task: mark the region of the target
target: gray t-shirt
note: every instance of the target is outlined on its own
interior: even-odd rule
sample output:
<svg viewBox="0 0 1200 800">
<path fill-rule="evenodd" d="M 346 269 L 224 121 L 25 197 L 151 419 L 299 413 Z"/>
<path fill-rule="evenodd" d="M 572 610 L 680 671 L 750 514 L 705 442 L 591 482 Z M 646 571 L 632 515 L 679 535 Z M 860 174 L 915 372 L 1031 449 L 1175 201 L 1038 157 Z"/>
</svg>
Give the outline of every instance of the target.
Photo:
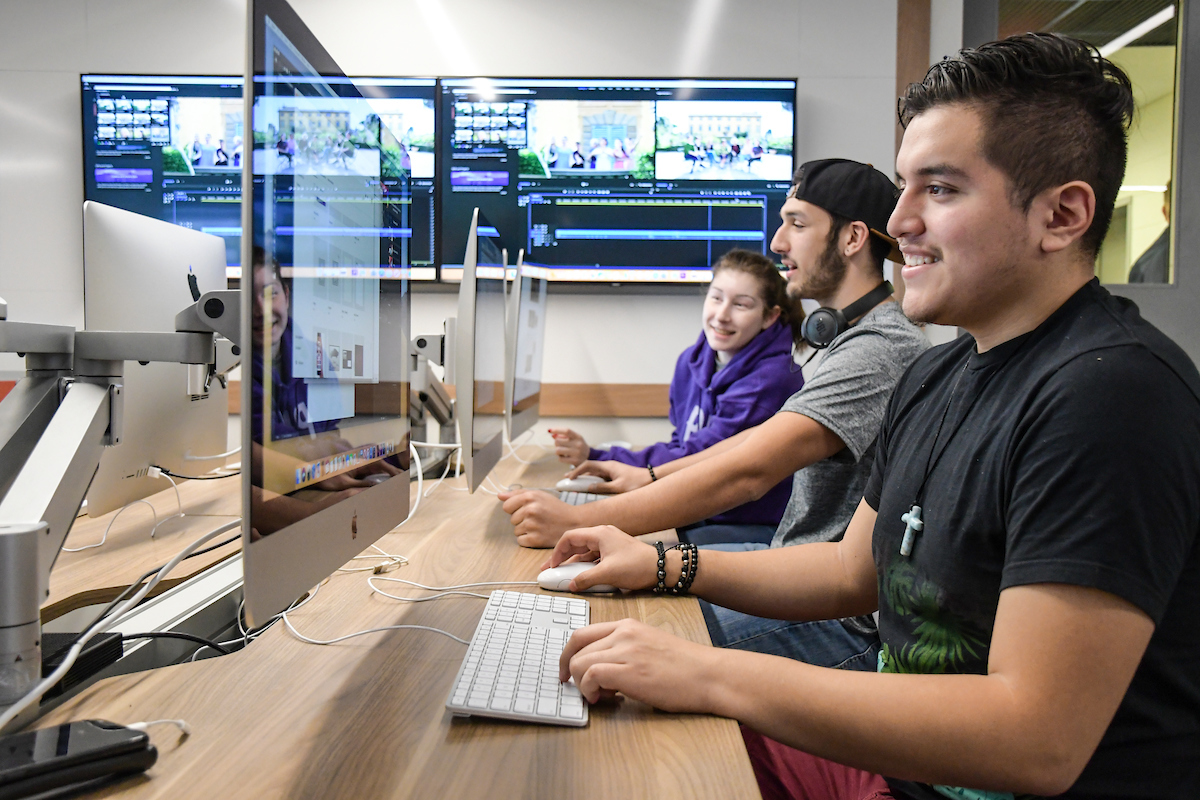
<svg viewBox="0 0 1200 800">
<path fill-rule="evenodd" d="M 791 496 L 770 546 L 775 547 L 840 540 L 862 498 L 874 459 L 875 443 L 889 399 L 900 377 L 929 343 L 922 331 L 905 317 L 898 302 L 884 302 L 870 311 L 854 326 L 833 340 L 819 360 L 805 369 L 806 380 L 802 389 L 786 401 L 779 413 L 796 413 L 805 415 L 837 434 L 847 447 L 832 456 L 796 471 Z"/>
</svg>

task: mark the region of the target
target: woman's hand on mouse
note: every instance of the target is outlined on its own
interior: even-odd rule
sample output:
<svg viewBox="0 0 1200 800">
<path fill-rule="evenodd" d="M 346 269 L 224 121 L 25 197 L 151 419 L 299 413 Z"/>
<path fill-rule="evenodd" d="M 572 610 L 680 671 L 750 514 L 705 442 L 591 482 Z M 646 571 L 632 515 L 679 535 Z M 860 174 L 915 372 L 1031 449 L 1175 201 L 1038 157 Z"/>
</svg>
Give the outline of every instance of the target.
<svg viewBox="0 0 1200 800">
<path fill-rule="evenodd" d="M 596 585 L 608 585 L 627 590 L 645 589 L 657 585 L 657 552 L 655 547 L 636 540 L 613 525 L 600 526 L 568 530 L 559 540 L 553 552 L 540 569 L 552 568 L 568 560 L 598 561 L 595 567 L 575 577 L 572 583 L 573 591 L 582 591 Z"/>
<path fill-rule="evenodd" d="M 666 711 L 701 713 L 712 712 L 712 705 L 706 689 L 716 684 L 715 678 L 719 673 L 720 650 L 681 639 L 659 629 L 631 619 L 591 625 L 577 630 L 570 638 L 560 657 L 559 676 L 563 682 L 571 677 L 589 704 L 612 697 L 618 693 Z"/>
<path fill-rule="evenodd" d="M 598 476 L 606 481 L 588 487 L 588 492 L 600 494 L 615 494 L 628 492 L 651 483 L 651 478 L 648 469 L 613 461 L 586 461 L 567 473 L 566 478 L 571 479 L 587 475 Z"/>
<path fill-rule="evenodd" d="M 548 430 L 554 440 L 556 455 L 560 460 L 572 465 L 577 465 L 587 460 L 590 450 L 589 446 L 581 435 L 568 428 L 552 428 Z"/>
</svg>

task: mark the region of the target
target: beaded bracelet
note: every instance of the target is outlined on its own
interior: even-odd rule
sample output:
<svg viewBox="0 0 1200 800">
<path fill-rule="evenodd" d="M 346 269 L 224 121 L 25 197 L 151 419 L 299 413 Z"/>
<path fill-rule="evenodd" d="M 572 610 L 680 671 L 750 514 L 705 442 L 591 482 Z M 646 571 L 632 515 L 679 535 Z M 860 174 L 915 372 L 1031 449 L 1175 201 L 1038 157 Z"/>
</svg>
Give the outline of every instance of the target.
<svg viewBox="0 0 1200 800">
<path fill-rule="evenodd" d="M 653 590 L 654 594 L 664 594 L 666 590 L 665 580 L 666 576 L 665 568 L 666 552 L 664 545 L 661 541 L 655 541 L 655 545 L 657 552 L 657 584 Z"/>
<path fill-rule="evenodd" d="M 682 559 L 681 572 L 678 582 L 669 590 L 672 595 L 680 595 L 687 594 L 694 580 L 698 563 L 698 545 L 687 543 L 680 543 L 669 549 L 678 549 L 681 553 Z"/>
<path fill-rule="evenodd" d="M 652 481 L 652 482 L 656 482 L 657 478 L 652 465 L 647 465 L 647 468 Z"/>
</svg>

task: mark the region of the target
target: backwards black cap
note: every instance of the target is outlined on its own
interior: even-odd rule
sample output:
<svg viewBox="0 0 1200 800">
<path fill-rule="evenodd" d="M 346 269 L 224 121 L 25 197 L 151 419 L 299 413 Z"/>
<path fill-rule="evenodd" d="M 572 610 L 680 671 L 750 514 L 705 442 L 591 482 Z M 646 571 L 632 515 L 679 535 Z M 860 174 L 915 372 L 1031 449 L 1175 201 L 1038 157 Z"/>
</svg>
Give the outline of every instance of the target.
<svg viewBox="0 0 1200 800">
<path fill-rule="evenodd" d="M 793 184 L 789 196 L 811 203 L 827 211 L 854 221 L 862 221 L 874 235 L 887 242 L 892 247 L 887 259 L 903 264 L 903 258 L 894 239 L 886 233 L 886 226 L 897 204 L 899 190 L 884 174 L 870 165 L 846 159 L 825 159 L 805 163 L 797 172 L 798 180 Z"/>
</svg>

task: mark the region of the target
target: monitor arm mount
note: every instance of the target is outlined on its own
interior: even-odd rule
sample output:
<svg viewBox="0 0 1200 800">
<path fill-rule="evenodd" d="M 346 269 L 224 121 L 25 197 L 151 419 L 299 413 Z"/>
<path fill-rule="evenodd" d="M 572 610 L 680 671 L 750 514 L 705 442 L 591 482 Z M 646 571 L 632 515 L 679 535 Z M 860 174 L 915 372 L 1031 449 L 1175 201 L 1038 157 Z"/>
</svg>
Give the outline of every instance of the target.
<svg viewBox="0 0 1200 800">
<path fill-rule="evenodd" d="M 434 335 L 421 335 L 414 337 L 410 345 L 410 371 L 413 396 L 410 403 L 410 421 L 413 426 L 425 425 L 427 438 L 430 430 L 428 423 L 430 417 L 437 425 L 435 442 L 454 442 L 456 424 L 453 399 L 444 385 L 454 383 L 455 317 L 446 319 L 445 333 Z M 422 461 L 426 473 L 437 471 L 443 464 L 443 457 L 453 456 L 452 450 L 428 454 Z M 430 369 L 430 363 L 444 367 L 444 381 L 439 379 Z"/>
<path fill-rule="evenodd" d="M 233 366 L 227 362 L 238 355 L 240 302 L 237 291 L 207 292 L 176 317 L 176 332 L 77 331 L 67 326 L 8 321 L 6 308 L 0 300 L 0 352 L 13 352 L 26 358 L 26 375 L 0 404 L 0 713 L 28 693 L 41 678 L 40 607 L 49 594 L 49 575 L 99 465 L 104 448 L 120 444 L 122 432 L 122 380 L 125 361 L 182 363 L 190 365 L 187 392 L 205 394 L 212 376 L 220 376 Z M 24 725 L 37 714 L 36 705 L 13 721 L 13 728 Z M 223 334 L 230 340 L 223 346 L 214 334 Z"/>
</svg>

